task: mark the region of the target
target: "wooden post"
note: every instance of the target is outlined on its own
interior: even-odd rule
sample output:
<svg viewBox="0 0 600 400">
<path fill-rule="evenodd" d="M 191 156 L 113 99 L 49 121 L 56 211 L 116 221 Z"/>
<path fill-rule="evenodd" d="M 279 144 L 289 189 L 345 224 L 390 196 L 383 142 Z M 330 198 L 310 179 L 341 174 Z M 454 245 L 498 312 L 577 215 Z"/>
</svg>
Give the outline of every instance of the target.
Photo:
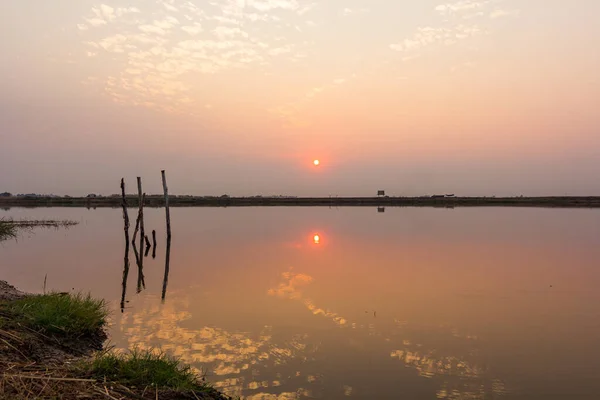
<svg viewBox="0 0 600 400">
<path fill-rule="evenodd" d="M 142 186 L 141 177 L 137 177 L 138 195 L 138 215 L 136 223 L 136 230 L 134 235 L 133 244 L 133 249 L 136 257 L 136 261 L 138 268 L 138 272 L 137 293 L 140 293 L 145 287 L 145 281 L 143 271 L 143 256 L 142 252 L 144 243 L 144 222 L 143 209 L 145 198 L 145 193 L 142 193 Z M 140 253 L 138 253 L 135 241 L 138 227 L 140 228 Z"/>
<path fill-rule="evenodd" d="M 166 256 L 165 259 L 165 271 L 163 281 L 163 288 L 161 297 L 163 301 L 165 300 L 167 287 L 168 283 L 168 278 L 170 266 L 170 258 L 171 236 L 170 218 L 169 207 L 169 203 L 168 188 L 167 188 L 165 172 L 163 169 L 161 172 L 165 199 L 166 220 L 167 234 Z"/>
<path fill-rule="evenodd" d="M 143 237 L 145 236 L 143 211 L 145 199 L 145 193 L 142 192 L 142 184 L 141 177 L 137 177 L 138 190 L 139 206 L 140 229 L 140 233 L 142 238 L 142 243 L 143 241 Z M 141 251 L 142 250 L 142 246 L 141 245 L 140 250 Z"/>
<path fill-rule="evenodd" d="M 129 238 L 129 220 L 127 208 L 127 204 L 125 192 L 125 185 L 123 177 L 121 181 L 122 201 L 123 216 L 124 222 L 124 227 L 125 239 L 127 243 L 127 248 L 128 250 Z"/>
<path fill-rule="evenodd" d="M 165 199 L 166 222 L 167 230 L 167 238 L 171 237 L 170 217 L 169 206 L 169 198 L 167 185 L 166 181 L 165 170 L 161 171 L 163 187 Z"/>
<path fill-rule="evenodd" d="M 124 224 L 125 244 L 124 267 L 123 271 L 122 288 L 122 293 L 120 306 L 123 313 L 125 301 L 127 280 L 129 269 L 129 260 L 128 256 L 129 252 L 129 220 L 127 208 L 127 204 L 125 192 L 125 185 L 123 177 L 121 181 L 122 200 L 122 204 Z"/>
</svg>

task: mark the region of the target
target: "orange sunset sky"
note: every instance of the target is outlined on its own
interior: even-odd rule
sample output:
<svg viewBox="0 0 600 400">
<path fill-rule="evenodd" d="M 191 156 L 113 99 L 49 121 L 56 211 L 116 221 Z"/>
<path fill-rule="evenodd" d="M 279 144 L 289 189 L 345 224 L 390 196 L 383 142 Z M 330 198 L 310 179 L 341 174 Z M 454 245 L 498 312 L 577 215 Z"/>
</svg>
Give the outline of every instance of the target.
<svg viewBox="0 0 600 400">
<path fill-rule="evenodd" d="M 374 195 L 379 188 L 393 195 L 452 193 L 463 195 L 600 195 L 598 168 L 600 160 L 600 32 L 600 2 L 593 0 L 317 0 L 103 0 L 4 1 L 0 3 L 0 85 L 0 191 L 81 195 L 118 193 L 120 177 L 125 176 L 133 191 L 134 177 L 142 175 L 147 192 L 160 193 L 160 169 L 167 169 L 170 191 L 177 194 L 236 195 Z"/>
</svg>

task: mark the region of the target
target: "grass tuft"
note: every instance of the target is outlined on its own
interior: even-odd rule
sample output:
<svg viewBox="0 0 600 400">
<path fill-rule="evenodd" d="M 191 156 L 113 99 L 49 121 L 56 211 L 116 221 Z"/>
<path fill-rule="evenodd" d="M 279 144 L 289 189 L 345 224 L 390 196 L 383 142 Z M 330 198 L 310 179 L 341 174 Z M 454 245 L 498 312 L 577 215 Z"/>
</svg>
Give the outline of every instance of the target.
<svg viewBox="0 0 600 400">
<path fill-rule="evenodd" d="M 12 224 L 10 223 L 5 220 L 0 220 L 0 241 L 6 240 L 8 239 L 15 238 L 16 236 L 16 227 Z"/>
<path fill-rule="evenodd" d="M 94 334 L 105 325 L 108 314 L 108 309 L 104 300 L 96 300 L 89 295 L 58 293 L 52 293 L 36 296 L 31 296 L 12 302 L 8 306 L 9 310 L 24 323 L 34 329 L 45 333 L 73 337 L 80 337 Z"/>
<path fill-rule="evenodd" d="M 179 360 L 173 358 L 164 353 L 151 350 L 141 350 L 136 348 L 126 353 L 116 353 L 112 352 L 101 354 L 91 361 L 89 367 L 91 375 L 97 379 L 105 379 L 139 387 L 155 386 L 159 388 L 166 388 L 179 391 L 202 391 L 211 390 L 210 386 L 187 365 L 180 364 Z"/>
</svg>

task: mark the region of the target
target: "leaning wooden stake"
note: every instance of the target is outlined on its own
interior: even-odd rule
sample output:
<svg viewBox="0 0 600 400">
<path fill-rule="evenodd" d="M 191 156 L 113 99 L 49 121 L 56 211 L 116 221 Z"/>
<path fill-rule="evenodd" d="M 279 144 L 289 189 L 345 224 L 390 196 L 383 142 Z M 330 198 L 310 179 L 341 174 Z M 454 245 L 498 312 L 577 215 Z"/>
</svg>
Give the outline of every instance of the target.
<svg viewBox="0 0 600 400">
<path fill-rule="evenodd" d="M 170 238 L 171 236 L 170 218 L 169 205 L 169 198 L 167 185 L 166 180 L 165 171 L 163 170 L 161 171 L 163 187 L 165 199 L 166 220 L 167 232 L 167 237 Z"/>
<path fill-rule="evenodd" d="M 132 241 L 136 242 L 135 241 L 137 237 L 138 229 L 140 230 L 142 238 L 144 237 L 144 228 L 143 209 L 145 196 L 142 192 L 142 186 L 141 177 L 137 177 L 138 195 L 138 216 L 136 221 L 136 225 Z"/>
<path fill-rule="evenodd" d="M 136 222 L 136 226 L 132 240 L 132 243 L 135 243 L 138 231 L 138 227 L 142 229 L 139 229 L 141 234 L 141 243 L 142 243 L 140 248 L 143 248 L 144 236 L 144 224 L 143 219 L 144 221 L 143 212 L 143 207 L 142 207 L 138 209 L 138 214 Z M 139 201 L 142 206 L 145 202 L 145 193 L 143 193 Z"/>
</svg>

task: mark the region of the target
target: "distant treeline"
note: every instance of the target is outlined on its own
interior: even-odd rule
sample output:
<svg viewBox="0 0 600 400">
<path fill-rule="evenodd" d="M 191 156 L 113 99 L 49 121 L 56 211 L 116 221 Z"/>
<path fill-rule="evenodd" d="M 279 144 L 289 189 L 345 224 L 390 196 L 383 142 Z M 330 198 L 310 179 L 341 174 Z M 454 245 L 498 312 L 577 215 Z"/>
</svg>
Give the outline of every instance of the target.
<svg viewBox="0 0 600 400">
<path fill-rule="evenodd" d="M 255 206 L 367 206 L 428 207 L 461 207 L 486 206 L 541 207 L 589 208 L 600 208 L 600 197 L 595 196 L 579 197 L 479 197 L 459 197 L 437 196 L 407 197 L 308 197 L 274 196 L 231 197 L 227 195 L 219 196 L 209 196 L 169 195 L 169 204 L 173 207 L 232 207 Z M 13 207 L 121 207 L 121 198 L 115 196 L 103 197 L 99 196 L 77 197 L 67 197 L 22 196 L 18 197 L 0 196 L 0 208 Z M 145 200 L 145 207 L 163 207 L 166 199 L 161 195 L 146 195 Z M 138 207 L 138 195 L 127 195 L 127 202 L 130 207 Z"/>
</svg>

